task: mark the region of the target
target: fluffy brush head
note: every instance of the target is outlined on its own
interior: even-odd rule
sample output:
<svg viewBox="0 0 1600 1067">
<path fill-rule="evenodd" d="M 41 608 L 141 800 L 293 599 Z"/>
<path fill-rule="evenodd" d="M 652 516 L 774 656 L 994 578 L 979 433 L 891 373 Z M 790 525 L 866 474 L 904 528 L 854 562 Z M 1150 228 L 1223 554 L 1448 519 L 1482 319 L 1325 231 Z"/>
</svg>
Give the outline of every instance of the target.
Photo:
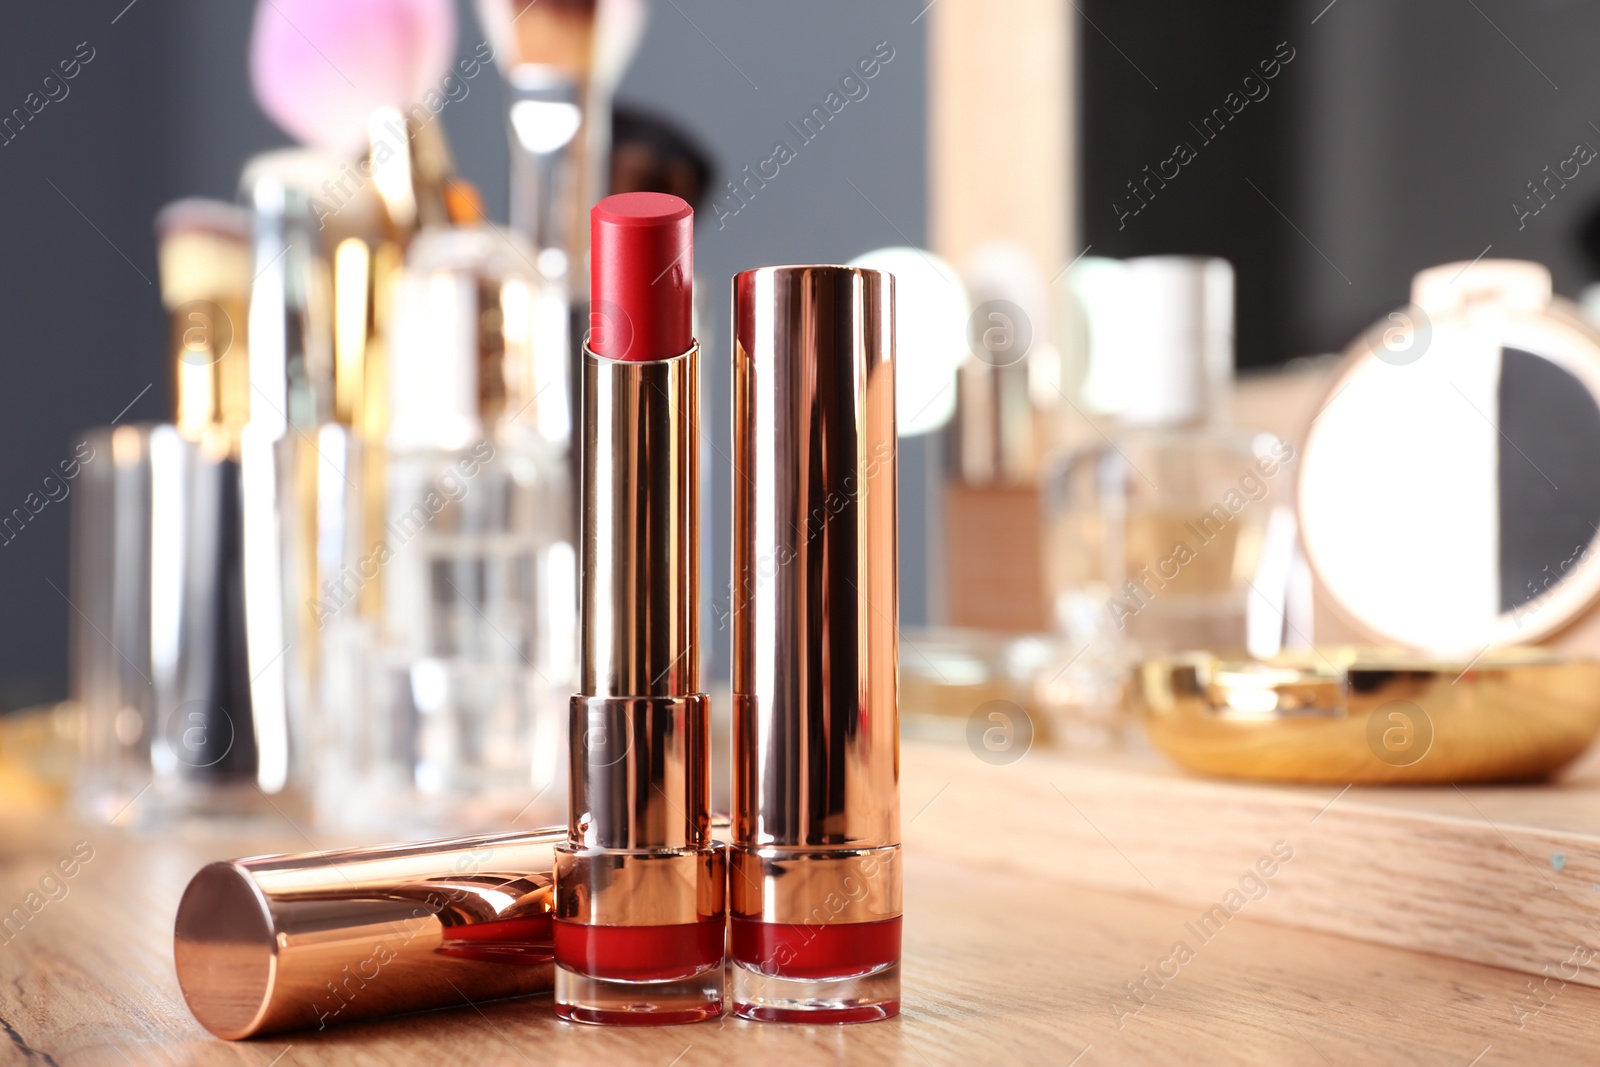
<svg viewBox="0 0 1600 1067">
<path fill-rule="evenodd" d="M 477 0 L 475 5 L 479 18 L 495 50 L 496 60 L 503 72 L 521 64 L 549 65 L 580 77 L 587 73 L 592 61 L 593 36 L 599 0 Z"/>
<path fill-rule="evenodd" d="M 357 154 L 365 142 L 369 115 L 380 106 L 408 107 L 430 89 L 438 89 L 455 52 L 455 5 L 445 0 L 259 0 L 252 32 L 250 63 L 254 93 L 264 112 L 289 134 L 305 144 L 346 156 Z"/>
<path fill-rule="evenodd" d="M 607 93 L 613 92 L 641 42 L 648 20 L 647 0 L 476 0 L 475 9 L 503 73 L 522 65 L 552 66 L 580 80 L 593 80 Z"/>
</svg>

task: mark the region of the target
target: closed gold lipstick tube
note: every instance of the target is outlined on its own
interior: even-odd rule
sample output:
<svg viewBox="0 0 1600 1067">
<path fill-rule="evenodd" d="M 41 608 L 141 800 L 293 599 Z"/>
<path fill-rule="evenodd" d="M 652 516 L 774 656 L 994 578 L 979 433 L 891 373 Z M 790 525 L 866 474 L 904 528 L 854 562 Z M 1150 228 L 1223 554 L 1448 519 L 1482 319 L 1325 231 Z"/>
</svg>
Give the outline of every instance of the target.
<svg viewBox="0 0 1600 1067">
<path fill-rule="evenodd" d="M 177 909 L 174 943 L 176 970 L 182 992 L 197 1021 L 218 1037 L 239 1039 L 298 1029 L 315 1029 L 371 1017 L 550 991 L 553 977 L 552 916 L 554 846 L 566 837 L 563 827 L 533 831 L 315 853 L 258 857 L 210 864 L 193 877 Z"/>
<path fill-rule="evenodd" d="M 710 837 L 709 700 L 699 690 L 698 346 L 668 359 L 623 362 L 584 351 L 581 455 L 580 690 L 571 703 L 571 803 L 568 841 L 556 851 L 556 1013 L 569 1021 L 643 1025 L 690 1022 L 721 1015 L 724 984 L 726 851 Z"/>
<path fill-rule="evenodd" d="M 757 1020 L 818 1023 L 868 1021 L 898 1013 L 901 897 L 898 773 L 896 505 L 893 278 L 885 272 L 837 266 L 790 266 L 745 271 L 734 278 L 733 635 L 733 838 L 729 861 L 733 1011 Z"/>
</svg>

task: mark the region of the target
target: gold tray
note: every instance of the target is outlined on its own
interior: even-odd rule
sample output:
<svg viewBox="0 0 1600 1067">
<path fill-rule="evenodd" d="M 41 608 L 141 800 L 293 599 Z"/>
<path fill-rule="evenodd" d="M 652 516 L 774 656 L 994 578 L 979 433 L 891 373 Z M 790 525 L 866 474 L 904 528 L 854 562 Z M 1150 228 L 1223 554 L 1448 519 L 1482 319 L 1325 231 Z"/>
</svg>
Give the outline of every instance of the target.
<svg viewBox="0 0 1600 1067">
<path fill-rule="evenodd" d="M 1583 754 L 1600 730 L 1600 663 L 1570 659 L 1532 648 L 1489 651 L 1473 663 L 1453 663 L 1374 649 L 1346 648 L 1258 661 L 1197 653 L 1148 660 L 1136 669 L 1128 696 L 1154 745 L 1187 769 L 1223 777 L 1306 783 L 1405 784 L 1526 780 L 1549 775 Z"/>
</svg>

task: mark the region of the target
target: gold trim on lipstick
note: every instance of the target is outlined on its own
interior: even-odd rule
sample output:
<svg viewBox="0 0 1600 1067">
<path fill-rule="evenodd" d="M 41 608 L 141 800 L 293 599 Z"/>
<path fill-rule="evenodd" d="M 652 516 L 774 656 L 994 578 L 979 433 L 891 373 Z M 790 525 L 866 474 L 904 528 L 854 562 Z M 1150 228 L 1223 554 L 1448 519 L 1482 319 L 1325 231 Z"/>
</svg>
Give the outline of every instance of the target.
<svg viewBox="0 0 1600 1067">
<path fill-rule="evenodd" d="M 599 356 L 585 348 L 583 364 L 582 521 L 581 613 L 584 620 L 580 665 L 579 692 L 592 697 L 675 696 L 699 690 L 698 610 L 699 573 L 698 344 L 676 357 L 647 361 L 622 361 Z"/>
<path fill-rule="evenodd" d="M 209 864 L 193 877 L 179 904 L 174 933 L 174 957 L 180 988 L 197 1021 L 221 1038 L 240 1039 L 299 1029 L 313 1029 L 391 1014 L 550 991 L 553 982 L 552 937 L 554 848 L 568 838 L 565 826 L 530 831 L 299 854 L 264 856 Z M 648 897 L 669 896 L 660 873 L 683 874 L 670 858 L 628 887 Z M 718 815 L 711 828 L 727 830 L 727 817 Z"/>
</svg>

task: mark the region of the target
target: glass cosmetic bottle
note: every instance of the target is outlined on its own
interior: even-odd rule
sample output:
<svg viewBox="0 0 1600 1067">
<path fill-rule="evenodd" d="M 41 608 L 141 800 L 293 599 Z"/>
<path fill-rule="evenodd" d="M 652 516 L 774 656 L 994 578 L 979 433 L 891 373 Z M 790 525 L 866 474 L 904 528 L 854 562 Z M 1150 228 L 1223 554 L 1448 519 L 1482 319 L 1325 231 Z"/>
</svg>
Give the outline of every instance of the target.
<svg viewBox="0 0 1600 1067">
<path fill-rule="evenodd" d="M 1183 649 L 1256 647 L 1263 626 L 1249 617 L 1269 609 L 1253 592 L 1276 527 L 1273 510 L 1289 491 L 1291 446 L 1272 435 L 1227 427 L 1224 417 L 1233 361 L 1233 272 L 1224 260 L 1159 255 L 1127 261 L 1133 310 L 1121 364 L 1124 395 L 1117 425 L 1100 441 L 1055 461 L 1046 480 L 1046 558 L 1055 623 L 1067 642 L 1062 661 L 1042 671 L 1039 697 L 1055 714 L 1068 744 L 1095 745 L 1115 741 L 1121 730 L 1122 689 L 1128 664 L 1138 656 Z M 1279 614 L 1266 629 L 1282 628 Z"/>
<path fill-rule="evenodd" d="M 243 169 L 239 194 L 253 215 L 253 256 L 248 315 L 249 417 L 240 432 L 243 589 L 251 700 L 259 749 L 258 778 L 268 793 L 291 786 L 300 796 L 316 782 L 314 730 L 322 649 L 311 608 L 323 581 L 337 574 L 347 500 L 357 492 L 359 443 L 341 414 L 340 394 L 348 391 L 351 375 L 335 335 L 354 294 L 365 322 L 366 281 L 352 288 L 336 265 L 340 246 L 364 241 L 377 227 L 378 205 L 369 189 L 359 189 L 331 213 L 324 210 L 325 185 L 341 175 L 341 160 L 309 150 L 284 149 L 255 156 Z"/>
<path fill-rule="evenodd" d="M 521 240 L 483 226 L 424 230 L 414 238 L 392 294 L 382 382 L 367 381 L 387 403 L 367 410 L 359 493 L 349 495 L 337 573 L 323 581 L 308 609 L 322 638 L 323 658 L 320 732 L 329 772 L 319 776 L 318 817 L 326 824 L 385 827 L 400 833 L 506 823 L 543 798 L 552 810 L 564 770 L 564 705 L 573 685 L 575 577 L 567 467 L 560 445 L 568 430 L 565 390 L 550 386 L 564 373 L 566 306 L 548 300 Z"/>
<path fill-rule="evenodd" d="M 293 274 L 264 272 L 252 261 L 252 242 L 279 231 L 289 205 L 281 168 L 252 166 L 250 187 L 280 212 L 268 214 L 221 202 L 190 199 L 169 204 L 156 218 L 161 296 L 170 318 L 170 362 L 175 403 L 172 425 L 111 427 L 90 433 L 62 472 L 68 481 L 83 473 L 73 509 L 74 692 L 86 715 L 78 790 L 86 808 L 97 817 L 127 820 L 266 816 L 295 811 L 284 716 L 255 711 L 248 658 L 241 459 L 253 407 L 246 321 L 252 278 L 270 274 L 268 285 Z M 266 318 L 272 300 L 263 292 L 256 308 Z M 263 334 L 259 346 L 272 358 L 271 337 Z"/>
</svg>

